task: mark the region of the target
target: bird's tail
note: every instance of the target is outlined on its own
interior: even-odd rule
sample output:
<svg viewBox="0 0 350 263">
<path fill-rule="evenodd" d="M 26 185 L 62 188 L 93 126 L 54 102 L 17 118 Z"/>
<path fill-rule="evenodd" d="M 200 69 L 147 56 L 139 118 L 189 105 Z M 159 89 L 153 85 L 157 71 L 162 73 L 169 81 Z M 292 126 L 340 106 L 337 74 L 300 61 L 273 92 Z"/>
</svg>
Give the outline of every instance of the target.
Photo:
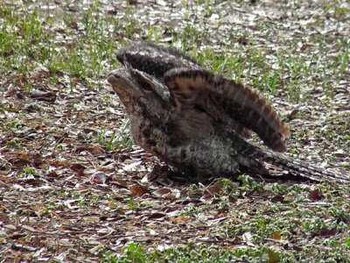
<svg viewBox="0 0 350 263">
<path fill-rule="evenodd" d="M 301 179 L 303 178 L 318 182 L 327 181 L 342 183 L 350 183 L 350 174 L 344 171 L 332 171 L 314 166 L 303 161 L 290 158 L 282 154 L 272 152 L 268 150 L 264 150 L 252 145 L 243 150 L 240 163 L 248 171 L 264 175 L 268 175 L 277 178 L 281 177 L 292 180 Z M 249 160 L 249 165 L 246 161 Z"/>
</svg>

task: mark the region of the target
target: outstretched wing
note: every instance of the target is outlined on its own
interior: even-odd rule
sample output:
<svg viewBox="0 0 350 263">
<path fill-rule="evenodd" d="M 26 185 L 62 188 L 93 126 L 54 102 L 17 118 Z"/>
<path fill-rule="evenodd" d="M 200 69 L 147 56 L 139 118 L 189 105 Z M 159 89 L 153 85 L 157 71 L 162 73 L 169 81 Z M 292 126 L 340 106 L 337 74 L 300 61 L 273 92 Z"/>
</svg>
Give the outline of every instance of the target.
<svg viewBox="0 0 350 263">
<path fill-rule="evenodd" d="M 147 73 L 161 80 L 163 76 L 167 71 L 176 67 L 197 68 L 199 69 L 200 67 L 197 62 L 188 56 L 173 48 L 169 48 L 158 46 L 154 44 L 145 42 L 133 42 L 127 47 L 123 48 L 118 51 L 117 55 L 117 59 L 124 65 L 128 64 L 132 67 L 139 70 Z"/>
<path fill-rule="evenodd" d="M 280 119 L 275 111 L 266 99 L 253 90 L 235 82 L 213 74 L 207 71 L 196 69 L 178 68 L 168 71 L 164 76 L 164 82 L 169 88 L 173 96 L 178 107 L 196 107 L 212 116 L 216 120 L 223 123 L 238 123 L 242 126 L 257 133 L 267 146 L 276 151 L 286 151 L 285 141 L 289 136 L 289 129 Z"/>
</svg>

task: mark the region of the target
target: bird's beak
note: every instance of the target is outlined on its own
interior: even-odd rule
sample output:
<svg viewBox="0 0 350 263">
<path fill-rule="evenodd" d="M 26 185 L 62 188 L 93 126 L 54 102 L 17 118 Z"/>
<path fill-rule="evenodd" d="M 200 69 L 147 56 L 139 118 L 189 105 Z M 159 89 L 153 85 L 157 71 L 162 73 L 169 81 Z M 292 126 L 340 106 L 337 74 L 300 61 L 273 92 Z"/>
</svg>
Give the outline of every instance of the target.
<svg viewBox="0 0 350 263">
<path fill-rule="evenodd" d="M 107 78 L 107 80 L 113 87 L 118 86 L 119 83 L 118 78 L 119 80 L 118 73 L 117 75 L 118 70 L 115 70 L 110 73 L 109 74 Z"/>
</svg>

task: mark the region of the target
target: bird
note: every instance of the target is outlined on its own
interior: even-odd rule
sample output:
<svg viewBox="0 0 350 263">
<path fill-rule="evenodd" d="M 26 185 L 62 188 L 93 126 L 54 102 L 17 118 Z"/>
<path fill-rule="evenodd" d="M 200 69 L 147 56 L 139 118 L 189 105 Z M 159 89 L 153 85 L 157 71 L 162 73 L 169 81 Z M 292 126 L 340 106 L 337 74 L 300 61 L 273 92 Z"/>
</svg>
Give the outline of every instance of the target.
<svg viewBox="0 0 350 263">
<path fill-rule="evenodd" d="M 350 182 L 350 178 L 341 173 L 322 170 L 310 164 L 286 156 L 280 153 L 286 150 L 285 141 L 289 134 L 289 129 L 280 119 L 268 101 L 251 88 L 245 86 L 202 68 L 196 61 L 176 50 L 147 43 L 137 43 L 118 51 L 117 58 L 124 66 L 111 72 L 107 79 L 120 99 L 129 117 L 131 125 L 131 132 L 135 142 L 147 151 L 156 156 L 179 173 L 194 178 L 212 178 L 218 176 L 230 176 L 242 173 L 278 178 L 286 177 L 292 179 L 303 178 L 314 181 L 321 181 Z M 240 133 L 241 129 L 251 130 L 257 133 L 263 141 L 270 149 L 263 149 L 250 142 Z"/>
<path fill-rule="evenodd" d="M 285 141 L 289 138 L 290 134 L 288 126 L 283 123 L 276 112 L 268 101 L 256 91 L 240 84 L 215 75 L 204 69 L 192 58 L 173 48 L 162 47 L 153 43 L 135 42 L 128 47 L 120 49 L 117 53 L 117 59 L 123 64 L 153 76 L 162 82 L 169 88 L 173 101 L 178 108 L 189 109 L 196 108 L 200 111 L 204 111 L 215 119 L 215 121 L 226 126 L 227 130 L 233 130 L 244 137 L 249 138 L 252 130 L 264 141 L 267 146 L 276 151 L 286 151 Z"/>
</svg>

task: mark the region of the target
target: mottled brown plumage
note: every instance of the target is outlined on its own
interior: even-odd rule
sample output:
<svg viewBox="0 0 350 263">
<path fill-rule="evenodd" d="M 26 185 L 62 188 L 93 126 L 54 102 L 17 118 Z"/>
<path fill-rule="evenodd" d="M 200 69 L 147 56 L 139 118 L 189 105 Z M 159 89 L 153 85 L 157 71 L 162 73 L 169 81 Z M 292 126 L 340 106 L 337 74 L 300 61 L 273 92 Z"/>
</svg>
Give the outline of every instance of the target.
<svg viewBox="0 0 350 263">
<path fill-rule="evenodd" d="M 197 112 L 204 111 L 212 117 L 218 125 L 224 125 L 229 131 L 233 130 L 244 137 L 248 137 L 250 130 L 254 130 L 267 146 L 276 151 L 286 151 L 285 141 L 289 136 L 289 131 L 287 126 L 282 122 L 269 102 L 262 96 L 252 89 L 201 69 L 201 67 L 196 61 L 189 57 L 174 49 L 161 47 L 151 44 L 136 42 L 127 47 L 120 50 L 117 55 L 118 60 L 125 65 L 129 66 L 149 74 L 165 84 L 169 89 L 174 103 L 179 107 L 188 109 L 197 109 Z"/>
<path fill-rule="evenodd" d="M 243 139 L 234 131 L 227 129 L 226 124 L 216 120 L 209 111 L 202 110 L 196 107 L 178 107 L 174 101 L 174 94 L 169 87 L 155 77 L 133 68 L 126 67 L 114 71 L 109 75 L 108 80 L 124 105 L 131 121 L 131 130 L 136 143 L 155 155 L 179 172 L 197 178 L 204 178 L 221 175 L 233 175 L 239 172 L 247 172 L 254 175 L 258 174 L 267 176 L 271 174 L 268 166 L 279 168 L 280 172 L 277 176 L 303 177 L 318 181 L 325 180 L 350 183 L 350 179 L 344 175 L 319 169 L 299 161 L 290 159 L 286 157 L 267 150 L 263 150 L 249 143 Z M 173 74 L 165 75 L 165 83 L 179 76 L 177 71 Z"/>
<path fill-rule="evenodd" d="M 127 47 L 120 49 L 117 53 L 117 59 L 124 65 L 128 64 L 132 67 L 139 70 L 147 73 L 161 80 L 167 71 L 171 69 L 180 67 L 191 68 L 196 68 L 201 69 L 200 65 L 194 60 L 188 56 L 175 49 L 158 46 L 152 43 L 138 42 L 133 42 Z"/>
<path fill-rule="evenodd" d="M 226 128 L 230 129 L 230 120 L 232 119 L 239 123 L 245 128 L 253 131 L 257 133 L 267 146 L 276 151 L 285 151 L 285 139 L 289 137 L 289 131 L 286 125 L 282 123 L 277 114 L 266 100 L 255 91 L 242 85 L 213 74 L 207 71 L 192 69 L 181 68 L 179 69 L 173 69 L 167 72 L 164 77 L 164 82 L 174 96 L 177 103 L 181 107 L 193 108 L 195 106 L 200 107 L 214 118 L 218 122 L 225 124 Z"/>
</svg>

